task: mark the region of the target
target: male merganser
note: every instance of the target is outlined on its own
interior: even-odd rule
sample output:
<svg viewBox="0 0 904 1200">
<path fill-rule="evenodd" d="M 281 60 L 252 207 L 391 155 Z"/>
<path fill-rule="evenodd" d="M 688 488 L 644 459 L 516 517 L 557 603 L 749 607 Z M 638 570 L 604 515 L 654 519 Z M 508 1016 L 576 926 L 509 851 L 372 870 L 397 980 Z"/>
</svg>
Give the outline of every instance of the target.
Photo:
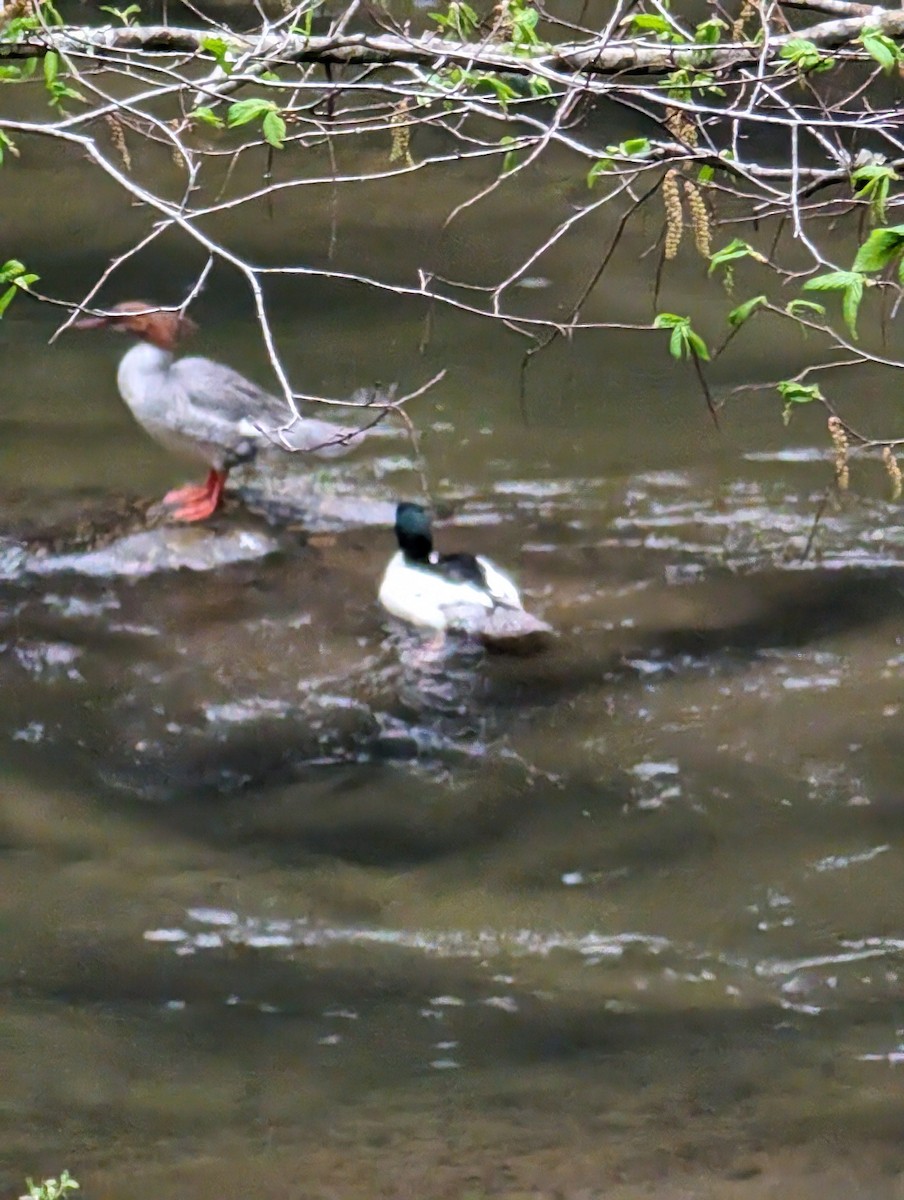
<svg viewBox="0 0 904 1200">
<path fill-rule="evenodd" d="M 401 501 L 396 509 L 395 532 L 399 547 L 386 568 L 379 590 L 379 601 L 392 615 L 420 628 L 434 631 L 440 643 L 446 630 L 455 630 L 477 635 L 489 644 L 500 646 L 530 636 L 552 634 L 551 626 L 526 613 L 516 584 L 507 574 L 484 556 L 467 553 L 441 554 L 434 551 L 429 514 L 422 505 Z"/>
<path fill-rule="evenodd" d="M 133 300 L 116 305 L 109 315 L 83 317 L 72 324 L 77 329 L 107 328 L 136 336 L 140 341 L 123 356 L 116 376 L 120 393 L 138 422 L 162 445 L 177 455 L 209 464 L 210 471 L 205 485 L 190 485 L 168 492 L 163 501 L 179 521 L 198 521 L 207 518 L 219 507 L 229 469 L 254 458 L 258 451 L 279 444 L 270 434 L 288 424 L 288 405 L 226 366 L 202 357 L 188 357 L 173 361 L 176 344 L 197 328 L 194 322 L 174 311 L 157 311 L 152 304 Z M 347 453 L 357 432 L 316 418 L 302 418 L 287 431 L 285 447 L 328 458 Z"/>
</svg>

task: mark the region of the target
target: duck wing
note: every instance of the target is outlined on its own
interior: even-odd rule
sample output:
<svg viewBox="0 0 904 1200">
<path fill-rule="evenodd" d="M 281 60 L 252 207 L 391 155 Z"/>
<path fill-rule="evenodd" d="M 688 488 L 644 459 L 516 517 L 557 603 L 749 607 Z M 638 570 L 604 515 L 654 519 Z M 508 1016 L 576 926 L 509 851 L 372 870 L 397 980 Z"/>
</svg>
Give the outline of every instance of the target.
<svg viewBox="0 0 904 1200">
<path fill-rule="evenodd" d="M 431 569 L 451 581 L 471 584 L 487 594 L 494 605 L 519 609 L 523 607 L 519 593 L 514 581 L 487 558 L 466 553 L 438 555 L 430 564 Z"/>
<path fill-rule="evenodd" d="M 179 421 L 180 427 L 190 436 L 222 446 L 237 460 L 251 458 L 260 450 L 275 446 L 292 451 L 305 451 L 327 459 L 347 453 L 357 436 L 356 431 L 317 418 L 303 418 L 291 425 L 292 415 L 286 402 L 263 389 L 230 367 L 205 358 L 191 357 L 178 360 L 171 368 L 171 376 L 181 399 Z M 285 428 L 283 436 L 276 432 Z"/>
</svg>

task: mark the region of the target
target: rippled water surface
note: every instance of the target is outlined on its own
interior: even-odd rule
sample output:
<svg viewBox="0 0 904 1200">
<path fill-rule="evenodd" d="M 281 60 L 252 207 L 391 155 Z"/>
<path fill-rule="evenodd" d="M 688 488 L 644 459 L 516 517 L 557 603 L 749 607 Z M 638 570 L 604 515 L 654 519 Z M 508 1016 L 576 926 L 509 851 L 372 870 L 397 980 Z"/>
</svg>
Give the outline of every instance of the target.
<svg viewBox="0 0 904 1200">
<path fill-rule="evenodd" d="M 529 378 L 526 418 L 518 397 L 519 344 L 511 334 L 442 312 L 421 355 L 423 310 L 311 283 L 278 301 L 274 319 L 300 387 L 340 395 L 380 379 L 415 384 L 445 366 L 447 379 L 413 408 L 443 546 L 485 551 L 517 573 L 532 610 L 556 627 L 556 643 L 539 657 L 498 657 L 458 644 L 434 658 L 386 623 L 375 603 L 395 496 L 423 494 L 408 441 L 385 438 L 313 476 L 296 459 L 240 481 L 244 492 L 206 529 L 148 528 L 145 505 L 183 472 L 134 427 L 112 383 L 117 344 L 74 333 L 48 348 L 52 314 L 17 302 L 0 332 L 3 368 L 0 518 L 0 1182 L 11 1193 L 25 1175 L 70 1168 L 95 1196 L 323 1196 L 899 1196 L 903 1193 L 904 871 L 901 782 L 903 520 L 876 464 L 854 464 L 855 495 L 822 508 L 833 467 L 824 429 L 814 416 L 785 428 L 765 394 L 730 402 L 718 435 L 693 384 L 658 345 L 613 332 L 550 351 Z M 74 191 L 64 216 L 86 236 L 57 261 L 24 244 L 20 257 L 72 296 L 119 249 L 132 213 L 97 231 Z M 201 299 L 202 349 L 264 379 L 259 347 L 239 285 L 227 279 Z M 400 231 L 390 188 L 338 230 L 349 253 L 390 261 Z M 723 372 L 720 389 L 769 378 L 801 350 L 751 332 Z M 121 285 L 170 299 L 168 276 L 184 269 L 174 251 Z M 494 248 L 506 214 L 491 209 L 445 254 Z M 892 421 L 897 402 L 852 373 L 851 391 Z M 575 245 L 549 268 L 560 284 L 588 248 Z M 635 260 L 621 266 L 624 296 L 645 288 Z M 702 267 L 688 259 L 684 286 L 703 293 Z M 321 213 L 303 237 L 326 237 Z M 29 238 L 21 196 L 15 228 Z M 277 211 L 272 236 L 295 216 Z"/>
</svg>

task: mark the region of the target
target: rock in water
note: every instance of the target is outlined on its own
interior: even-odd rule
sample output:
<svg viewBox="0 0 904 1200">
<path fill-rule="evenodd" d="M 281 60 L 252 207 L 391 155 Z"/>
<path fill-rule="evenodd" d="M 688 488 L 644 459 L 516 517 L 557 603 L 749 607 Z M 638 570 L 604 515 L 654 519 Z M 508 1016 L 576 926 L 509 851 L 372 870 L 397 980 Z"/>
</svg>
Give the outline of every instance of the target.
<svg viewBox="0 0 904 1200">
<path fill-rule="evenodd" d="M 497 607 L 485 617 L 479 633 L 480 639 L 488 649 L 521 654 L 535 653 L 547 647 L 555 636 L 553 628 L 546 622 L 522 610 Z"/>
<path fill-rule="evenodd" d="M 129 533 L 103 546 L 54 554 L 35 555 L 26 560 L 26 569 L 34 574 L 47 575 L 63 572 L 73 572 L 92 577 L 143 577 L 157 572 L 183 569 L 208 572 L 232 563 L 261 558 L 279 548 L 276 540 L 257 530 L 241 529 L 214 532 L 208 529 L 188 526 L 162 526 L 155 529 Z"/>
<path fill-rule="evenodd" d="M 456 606 L 447 606 L 444 611 L 448 621 L 448 630 L 477 640 L 490 650 L 517 654 L 532 654 L 546 648 L 554 638 L 555 632 L 552 626 L 522 609 L 498 606 L 491 610 L 475 604 L 461 604 Z"/>
</svg>

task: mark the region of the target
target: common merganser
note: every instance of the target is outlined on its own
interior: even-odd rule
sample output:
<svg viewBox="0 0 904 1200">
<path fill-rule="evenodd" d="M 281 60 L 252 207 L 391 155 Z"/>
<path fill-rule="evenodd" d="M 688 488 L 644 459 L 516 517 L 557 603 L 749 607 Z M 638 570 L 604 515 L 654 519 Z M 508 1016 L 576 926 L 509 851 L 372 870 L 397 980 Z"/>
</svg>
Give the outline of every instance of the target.
<svg viewBox="0 0 904 1200">
<path fill-rule="evenodd" d="M 120 363 L 117 375 L 119 391 L 135 418 L 151 436 L 174 454 L 207 464 L 211 469 L 204 485 L 189 485 L 168 492 L 163 501 L 178 521 L 200 521 L 210 516 L 220 505 L 229 469 L 253 459 L 259 451 L 280 444 L 267 435 L 288 425 L 288 405 L 229 367 L 203 357 L 173 358 L 177 343 L 198 328 L 192 320 L 176 312 L 156 310 L 150 302 L 130 301 L 116 305 L 107 315 L 81 317 L 72 326 L 81 330 L 107 328 L 136 336 L 140 343 L 127 351 Z M 327 459 L 346 453 L 359 432 L 315 418 L 303 418 L 286 431 L 285 449 L 305 451 Z"/>
<path fill-rule="evenodd" d="M 401 501 L 396 508 L 395 532 L 399 548 L 386 567 L 378 594 L 382 606 L 394 616 L 419 628 L 434 631 L 434 643 L 441 644 L 445 631 L 452 630 L 475 634 L 489 644 L 501 645 L 524 638 L 552 634 L 551 626 L 526 613 L 516 583 L 487 557 L 466 553 L 440 554 L 434 551 L 430 519 L 424 506 Z"/>
</svg>

